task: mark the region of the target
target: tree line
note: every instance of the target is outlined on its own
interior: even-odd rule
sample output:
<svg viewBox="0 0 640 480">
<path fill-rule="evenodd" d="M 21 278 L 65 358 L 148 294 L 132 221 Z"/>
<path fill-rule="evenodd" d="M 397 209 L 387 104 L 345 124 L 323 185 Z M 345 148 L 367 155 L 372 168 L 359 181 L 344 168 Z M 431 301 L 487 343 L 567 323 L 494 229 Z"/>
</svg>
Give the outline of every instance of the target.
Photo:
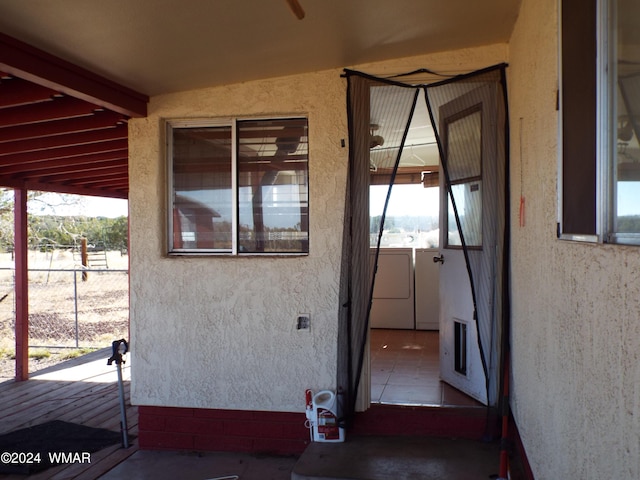
<svg viewBox="0 0 640 480">
<path fill-rule="evenodd" d="M 115 218 L 76 216 L 62 216 L 36 215 L 28 214 L 28 244 L 30 249 L 45 249 L 70 247 L 79 245 L 81 238 L 86 238 L 91 249 L 126 250 L 128 245 L 128 219 L 124 216 Z M 0 234 L 0 247 L 5 251 L 13 249 L 14 243 L 13 229 L 11 224 L 11 228 L 3 228 Z"/>
<path fill-rule="evenodd" d="M 640 216 L 635 215 L 633 216 L 624 216 L 618 217 L 617 231 L 626 233 L 631 232 L 636 233 L 640 232 Z"/>
<path fill-rule="evenodd" d="M 123 250 L 128 249 L 128 219 L 125 215 L 117 218 L 77 216 L 48 215 L 27 213 L 28 228 L 28 245 L 30 249 L 44 249 L 74 247 L 80 244 L 81 238 L 86 238 L 89 245 L 94 249 Z M 0 189 L 0 250 L 9 251 L 14 248 L 14 227 L 13 192 L 8 189 Z M 29 192 L 28 202 L 36 202 L 41 196 L 41 192 Z M 72 205 L 75 200 L 69 196 L 60 195 L 64 205 Z"/>
</svg>

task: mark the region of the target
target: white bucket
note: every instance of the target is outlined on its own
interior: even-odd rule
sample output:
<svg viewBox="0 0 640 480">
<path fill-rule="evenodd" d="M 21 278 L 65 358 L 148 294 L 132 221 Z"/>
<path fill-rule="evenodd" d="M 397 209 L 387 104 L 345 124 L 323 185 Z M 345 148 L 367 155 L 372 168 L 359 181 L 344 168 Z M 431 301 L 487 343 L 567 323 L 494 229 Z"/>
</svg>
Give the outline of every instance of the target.
<svg viewBox="0 0 640 480">
<path fill-rule="evenodd" d="M 338 426 L 337 407 L 336 395 L 333 391 L 325 390 L 317 393 L 313 396 L 312 407 L 312 412 L 313 419 L 312 423 L 313 435 L 313 441 L 320 442 L 344 442 L 344 428 Z"/>
</svg>

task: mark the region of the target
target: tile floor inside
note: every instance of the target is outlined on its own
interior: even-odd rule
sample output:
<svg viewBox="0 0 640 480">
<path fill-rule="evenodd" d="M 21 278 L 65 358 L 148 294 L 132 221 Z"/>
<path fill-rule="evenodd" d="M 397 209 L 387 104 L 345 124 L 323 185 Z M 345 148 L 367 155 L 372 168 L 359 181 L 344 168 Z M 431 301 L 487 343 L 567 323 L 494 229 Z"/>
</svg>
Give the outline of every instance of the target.
<svg viewBox="0 0 640 480">
<path fill-rule="evenodd" d="M 431 406 L 481 406 L 478 402 L 443 382 L 439 378 L 439 333 L 435 331 L 372 329 L 370 338 L 371 344 L 371 397 L 373 403 Z"/>
</svg>

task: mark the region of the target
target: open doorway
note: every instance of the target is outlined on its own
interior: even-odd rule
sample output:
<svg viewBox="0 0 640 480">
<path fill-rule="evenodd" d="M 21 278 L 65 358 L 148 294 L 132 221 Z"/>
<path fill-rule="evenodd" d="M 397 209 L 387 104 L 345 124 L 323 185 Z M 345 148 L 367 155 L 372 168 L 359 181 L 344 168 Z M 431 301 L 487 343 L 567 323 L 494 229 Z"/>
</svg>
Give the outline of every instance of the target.
<svg viewBox="0 0 640 480">
<path fill-rule="evenodd" d="M 422 300 L 432 288 L 418 287 L 421 266 L 420 259 L 422 229 L 412 236 L 397 227 L 393 232 L 386 221 L 393 192 L 404 185 L 417 185 L 424 189 L 439 187 L 438 248 L 421 256 L 426 264 L 437 264 L 439 307 L 428 308 L 434 313 L 438 310 L 439 377 L 485 406 L 496 406 L 499 398 L 500 374 L 506 347 L 509 305 L 508 286 L 508 179 L 506 99 L 504 65 L 497 66 L 429 84 L 412 85 L 347 70 L 350 151 L 341 276 L 338 348 L 338 384 L 344 392 L 345 417 L 350 419 L 357 410 L 364 410 L 377 399 L 372 397 L 372 329 L 413 331 L 414 342 L 404 344 L 404 352 L 421 350 L 414 339 L 423 332 L 420 315 L 416 315 L 416 299 Z M 417 245 L 407 247 L 406 258 L 395 265 L 389 284 L 391 290 L 402 295 L 379 294 L 381 270 L 385 268 L 385 251 L 401 258 L 402 245 L 384 247 L 385 237 L 391 233 Z M 372 216 L 369 209 L 372 186 L 387 185 L 387 196 L 374 247 L 371 240 Z M 408 325 L 378 325 L 374 317 L 389 303 L 388 316 L 396 322 L 402 309 L 399 299 L 411 306 Z M 427 405 L 436 403 L 426 399 L 396 399 L 392 403 Z M 389 339 L 380 347 L 388 351 L 391 343 Z"/>
<path fill-rule="evenodd" d="M 439 341 L 439 292 L 438 267 L 431 259 L 438 254 L 439 240 L 439 156 L 434 133 L 429 120 L 423 92 L 419 94 L 392 186 L 390 176 L 398 151 L 397 146 L 384 144 L 390 110 L 377 108 L 383 98 L 391 90 L 382 88 L 378 91 L 374 88 L 372 95 L 369 205 L 371 262 L 378 261 L 370 317 L 370 344 L 371 403 L 439 406 L 454 399 L 454 392 L 440 382 Z M 384 226 L 379 239 L 380 225 L 384 217 Z"/>
<path fill-rule="evenodd" d="M 386 213 L 384 232 L 382 236 L 370 322 L 370 341 L 371 403 L 431 406 L 480 406 L 478 402 L 440 380 L 439 285 L 439 267 L 432 259 L 439 254 L 439 186 L 424 186 L 421 180 L 439 167 L 422 165 L 425 170 L 421 175 L 403 175 L 402 169 L 408 167 L 400 161 L 400 183 L 393 186 Z M 377 233 L 389 186 L 375 184 L 376 172 L 372 172 L 372 183 L 370 190 L 371 255 L 373 260 L 377 241 Z M 419 158 L 411 151 L 409 161 L 415 161 Z M 411 178 L 417 179 L 418 183 L 410 183 Z M 415 170 L 415 164 L 410 169 Z"/>
<path fill-rule="evenodd" d="M 436 260 L 440 255 L 441 196 L 440 155 L 422 89 L 418 94 L 403 144 L 399 151 L 398 145 L 385 145 L 385 134 L 389 134 L 387 125 L 394 123 L 388 117 L 397 113 L 386 107 L 394 90 L 383 87 L 371 87 L 371 122 L 369 207 L 370 223 L 370 253 L 371 271 L 376 271 L 369 322 L 370 393 L 371 403 L 430 406 L 482 406 L 476 400 L 441 380 L 440 283 L 440 264 Z M 395 175 L 390 175 L 399 154 Z"/>
</svg>

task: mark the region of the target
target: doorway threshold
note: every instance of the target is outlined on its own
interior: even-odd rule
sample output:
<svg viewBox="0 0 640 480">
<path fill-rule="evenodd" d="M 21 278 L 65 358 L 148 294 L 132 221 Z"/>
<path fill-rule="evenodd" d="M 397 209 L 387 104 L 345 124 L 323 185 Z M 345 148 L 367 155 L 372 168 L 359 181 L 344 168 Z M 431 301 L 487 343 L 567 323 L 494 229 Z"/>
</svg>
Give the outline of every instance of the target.
<svg viewBox="0 0 640 480">
<path fill-rule="evenodd" d="M 473 439 L 496 438 L 499 431 L 498 426 L 498 418 L 493 410 L 489 410 L 485 407 L 438 407 L 373 404 L 365 412 L 356 412 L 350 435 L 410 436 L 452 437 Z"/>
</svg>

